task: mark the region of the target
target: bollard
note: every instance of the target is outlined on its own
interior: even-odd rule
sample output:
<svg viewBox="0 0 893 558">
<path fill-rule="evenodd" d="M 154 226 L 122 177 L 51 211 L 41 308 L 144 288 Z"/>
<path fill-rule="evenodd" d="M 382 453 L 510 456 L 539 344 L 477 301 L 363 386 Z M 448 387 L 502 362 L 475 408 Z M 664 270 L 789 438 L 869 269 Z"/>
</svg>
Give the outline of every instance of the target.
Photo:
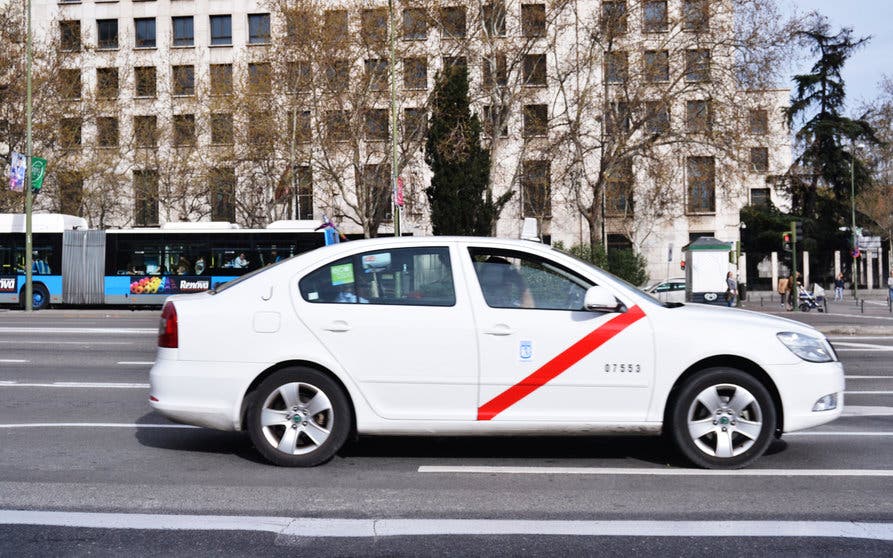
<svg viewBox="0 0 893 558">
<path fill-rule="evenodd" d="M 828 312 L 828 302 L 827 298 L 823 298 L 823 309 L 825 314 L 829 313 Z"/>
<path fill-rule="evenodd" d="M 864 314 L 864 299 L 861 299 L 860 302 L 861 309 L 861 313 Z"/>
</svg>

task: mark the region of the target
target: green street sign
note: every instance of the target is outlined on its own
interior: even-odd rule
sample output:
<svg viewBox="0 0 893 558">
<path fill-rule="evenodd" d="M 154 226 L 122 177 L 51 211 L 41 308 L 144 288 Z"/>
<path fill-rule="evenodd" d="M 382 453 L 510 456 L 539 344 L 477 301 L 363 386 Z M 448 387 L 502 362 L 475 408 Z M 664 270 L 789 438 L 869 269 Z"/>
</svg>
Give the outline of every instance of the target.
<svg viewBox="0 0 893 558">
<path fill-rule="evenodd" d="M 46 171 L 47 160 L 39 157 L 32 157 L 31 166 L 31 184 L 32 190 L 36 192 L 40 190 L 45 177 Z"/>
</svg>

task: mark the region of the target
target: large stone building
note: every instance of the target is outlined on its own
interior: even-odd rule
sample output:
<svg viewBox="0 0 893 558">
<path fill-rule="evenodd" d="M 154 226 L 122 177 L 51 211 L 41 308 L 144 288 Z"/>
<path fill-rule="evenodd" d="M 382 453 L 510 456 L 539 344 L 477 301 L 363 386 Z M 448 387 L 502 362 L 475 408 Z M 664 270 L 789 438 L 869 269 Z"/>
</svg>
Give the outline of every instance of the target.
<svg viewBox="0 0 893 558">
<path fill-rule="evenodd" d="M 791 145 L 782 110 L 789 103 L 787 90 L 746 90 L 740 80 L 747 45 L 739 38 L 734 0 L 418 1 L 394 1 L 395 105 L 399 116 L 397 162 L 406 204 L 402 211 L 402 232 L 430 234 L 424 189 L 431 177 L 422 154 L 429 98 L 437 76 L 446 64 L 467 67 L 472 107 L 484 123 L 484 143 L 491 153 L 493 194 L 514 191 L 495 229 L 498 236 L 518 236 L 524 217 L 537 217 L 544 237 L 571 245 L 599 238 L 610 248 L 632 247 L 645 255 L 653 278 L 675 273 L 680 248 L 700 234 L 735 241 L 740 233 L 739 208 L 749 203 L 777 201 L 770 179 L 790 166 Z M 182 220 L 227 220 L 254 227 L 281 218 L 319 219 L 329 215 L 346 233 L 392 233 L 390 170 L 389 14 L 386 1 L 130 0 L 33 0 L 35 33 L 65 55 L 60 60 L 66 116 L 59 121 L 58 161 L 41 207 L 82 214 L 96 226 L 143 226 Z"/>
</svg>

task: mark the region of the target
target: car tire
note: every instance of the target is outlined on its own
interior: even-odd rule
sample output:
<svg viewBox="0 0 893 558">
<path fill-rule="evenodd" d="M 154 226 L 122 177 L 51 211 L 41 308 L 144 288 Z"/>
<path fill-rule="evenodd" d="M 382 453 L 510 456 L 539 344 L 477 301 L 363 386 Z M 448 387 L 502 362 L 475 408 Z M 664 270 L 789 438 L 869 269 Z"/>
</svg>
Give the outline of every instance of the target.
<svg viewBox="0 0 893 558">
<path fill-rule="evenodd" d="M 50 296 L 45 286 L 41 284 L 33 284 L 32 291 L 32 310 L 43 310 L 49 308 L 50 302 Z M 23 310 L 26 306 L 26 290 L 24 287 L 20 292 L 20 305 Z"/>
<path fill-rule="evenodd" d="M 310 368 L 294 367 L 278 371 L 263 381 L 254 393 L 248 406 L 247 421 L 251 439 L 260 454 L 275 465 L 292 467 L 313 467 L 329 461 L 341 448 L 349 435 L 352 423 L 352 410 L 341 386 L 326 374 Z"/>
<path fill-rule="evenodd" d="M 757 378 L 743 371 L 731 368 L 711 368 L 698 373 L 684 382 L 672 404 L 670 433 L 677 448 L 694 465 L 709 469 L 737 469 L 749 465 L 765 452 L 772 440 L 776 426 L 776 409 L 769 391 Z"/>
</svg>

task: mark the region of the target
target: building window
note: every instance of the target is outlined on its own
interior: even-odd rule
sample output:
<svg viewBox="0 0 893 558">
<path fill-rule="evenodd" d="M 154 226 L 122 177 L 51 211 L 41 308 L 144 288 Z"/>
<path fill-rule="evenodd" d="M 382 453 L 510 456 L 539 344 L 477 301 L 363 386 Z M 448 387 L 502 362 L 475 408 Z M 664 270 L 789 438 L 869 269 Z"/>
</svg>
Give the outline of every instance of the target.
<svg viewBox="0 0 893 558">
<path fill-rule="evenodd" d="M 645 103 L 646 111 L 646 132 L 653 134 L 661 134 L 669 132 L 670 126 L 670 119 L 669 108 L 665 102 L 661 101 L 648 101 Z"/>
<path fill-rule="evenodd" d="M 173 17 L 172 20 L 173 42 L 173 46 L 194 46 L 194 21 L 192 16 L 184 16 L 180 17 Z"/>
<path fill-rule="evenodd" d="M 709 31 L 709 2 L 706 0 L 683 0 L 682 12 L 683 14 L 683 29 L 686 31 L 699 33 Z"/>
<path fill-rule="evenodd" d="M 688 82 L 705 82 L 710 80 L 710 51 L 706 49 L 688 49 L 685 54 L 685 80 Z"/>
<path fill-rule="evenodd" d="M 248 40 L 248 44 L 265 44 L 270 43 L 271 32 L 270 31 L 270 13 L 262 14 L 248 14 L 248 29 L 249 33 Z"/>
<path fill-rule="evenodd" d="M 118 23 L 117 19 L 106 19 L 104 20 L 97 20 L 97 33 L 98 41 L 97 45 L 99 49 L 118 49 Z"/>
<path fill-rule="evenodd" d="M 667 0 L 662 0 L 658 1 L 650 0 L 644 3 L 643 10 L 644 30 L 651 33 L 658 32 L 664 32 L 668 30 L 668 21 Z"/>
<path fill-rule="evenodd" d="M 154 115 L 142 115 L 140 116 L 134 116 L 134 140 L 137 147 L 148 148 L 153 148 L 157 146 L 157 117 Z"/>
<path fill-rule="evenodd" d="M 233 114 L 227 113 L 215 113 L 211 115 L 211 143 L 215 145 L 232 145 L 234 140 Z"/>
<path fill-rule="evenodd" d="M 290 131 L 293 131 L 295 141 L 301 143 L 306 143 L 312 141 L 311 115 L 310 111 L 291 111 L 290 115 L 291 119 L 289 125 Z M 292 130 L 292 125 L 295 128 Z"/>
<path fill-rule="evenodd" d="M 287 63 L 287 87 L 289 92 L 293 93 L 309 91 L 312 81 L 312 74 L 310 61 L 300 60 Z"/>
<path fill-rule="evenodd" d="M 710 102 L 706 100 L 694 100 L 686 102 L 686 132 L 691 133 L 706 133 L 712 130 L 712 114 Z"/>
<path fill-rule="evenodd" d="M 626 82 L 628 78 L 628 53 L 615 51 L 606 53 L 605 74 L 606 83 L 618 84 Z"/>
<path fill-rule="evenodd" d="M 59 144 L 65 149 L 73 149 L 79 147 L 82 143 L 82 119 L 77 117 L 69 117 L 60 119 L 59 138 Z"/>
<path fill-rule="evenodd" d="M 370 91 L 387 91 L 389 81 L 388 60 L 383 58 L 369 59 L 365 60 L 365 73 L 366 83 Z"/>
<path fill-rule="evenodd" d="M 769 157 L 768 148 L 764 147 L 752 147 L 750 150 L 750 160 L 752 171 L 762 173 L 768 172 L 769 164 Z"/>
<path fill-rule="evenodd" d="M 236 178 L 235 169 L 231 167 L 213 168 L 209 174 L 209 184 L 211 212 L 211 217 L 212 221 L 220 221 L 235 222 Z"/>
<path fill-rule="evenodd" d="M 403 39 L 408 40 L 423 40 L 427 38 L 427 19 L 424 8 L 408 8 L 403 10 L 402 17 Z"/>
<path fill-rule="evenodd" d="M 232 45 L 232 15 L 210 15 L 210 27 L 211 45 Z"/>
<path fill-rule="evenodd" d="M 231 64 L 211 64 L 210 71 L 211 95 L 229 95 L 233 93 L 233 68 Z"/>
<path fill-rule="evenodd" d="M 445 56 L 442 60 L 443 68 L 444 72 L 454 69 L 461 69 L 461 71 L 467 72 L 467 59 L 463 56 Z"/>
<path fill-rule="evenodd" d="M 60 48 L 64 51 L 79 51 L 81 47 L 81 28 L 79 20 L 59 21 L 60 31 Z"/>
<path fill-rule="evenodd" d="M 270 63 L 248 63 L 248 81 L 249 91 L 253 94 L 268 94 L 272 92 L 272 67 Z"/>
<path fill-rule="evenodd" d="M 749 110 L 749 132 L 753 135 L 766 135 L 768 132 L 768 111 L 761 109 Z"/>
<path fill-rule="evenodd" d="M 117 98 L 119 93 L 119 82 L 118 69 L 114 67 L 109 68 L 97 68 L 97 96 L 100 98 Z"/>
<path fill-rule="evenodd" d="M 666 82 L 670 80 L 669 71 L 669 53 L 665 50 L 648 50 L 644 52 L 645 80 L 652 83 L 657 82 Z"/>
<path fill-rule="evenodd" d="M 369 141 L 386 141 L 389 136 L 389 121 L 387 109 L 367 109 L 364 114 L 365 132 L 365 139 Z"/>
<path fill-rule="evenodd" d="M 82 96 L 82 92 L 81 69 L 62 69 L 59 74 L 60 84 L 59 92 L 62 99 L 69 100 L 79 100 Z"/>
<path fill-rule="evenodd" d="M 503 107 L 494 107 L 486 104 L 483 108 L 483 125 L 485 134 L 491 138 L 498 137 L 508 137 L 508 111 Z"/>
<path fill-rule="evenodd" d="M 750 190 L 751 198 L 751 205 L 756 206 L 771 206 L 771 197 L 769 188 L 754 188 Z"/>
<path fill-rule="evenodd" d="M 155 18 L 134 18 L 135 34 L 135 48 L 156 48 L 156 25 Z"/>
<path fill-rule="evenodd" d="M 351 131 L 350 124 L 350 115 L 349 111 L 343 110 L 331 110 L 326 112 L 326 125 L 327 139 L 331 141 L 349 141 Z"/>
<path fill-rule="evenodd" d="M 182 115 L 173 115 L 173 132 L 174 130 L 173 141 L 175 146 L 194 146 L 196 142 L 195 119 L 195 115 L 191 114 L 186 114 Z"/>
<path fill-rule="evenodd" d="M 84 181 L 83 177 L 77 173 L 71 172 L 63 172 L 58 174 L 60 194 L 60 212 L 64 214 L 73 215 L 81 215 L 81 210 L 83 197 Z"/>
<path fill-rule="evenodd" d="M 296 168 L 296 179 L 298 192 L 297 195 L 297 218 L 304 220 L 313 220 L 313 185 L 312 170 L 310 166 L 301 165 Z"/>
<path fill-rule="evenodd" d="M 601 31 L 609 38 L 618 35 L 627 33 L 627 6 L 625 1 L 610 0 L 602 2 L 601 23 Z"/>
<path fill-rule="evenodd" d="M 173 94 L 176 96 L 191 96 L 195 94 L 194 66 L 188 65 L 172 66 Z"/>
<path fill-rule="evenodd" d="M 524 84 L 530 86 L 547 86 L 547 79 L 546 54 L 531 54 L 524 56 L 523 63 L 523 76 Z"/>
<path fill-rule="evenodd" d="M 403 58 L 403 83 L 404 89 L 413 90 L 423 90 L 427 89 L 428 82 L 427 75 L 427 59 L 422 57 L 416 57 L 412 58 Z"/>
<path fill-rule="evenodd" d="M 427 133 L 427 112 L 425 108 L 406 108 L 404 111 L 403 134 L 405 140 L 414 141 L 420 141 L 424 140 Z"/>
<path fill-rule="evenodd" d="M 100 147 L 117 147 L 119 142 L 119 130 L 118 119 L 114 117 L 99 117 L 97 120 L 97 145 Z"/>
<path fill-rule="evenodd" d="M 135 89 L 136 97 L 156 97 L 156 68 L 152 66 L 147 67 L 137 67 L 134 69 L 135 75 Z"/>
<path fill-rule="evenodd" d="M 711 157 L 687 157 L 686 165 L 688 192 L 687 209 L 689 213 L 715 213 L 715 159 Z"/>
<path fill-rule="evenodd" d="M 336 59 L 324 62 L 324 73 L 327 87 L 330 92 L 342 92 L 347 90 L 349 86 L 349 73 L 350 69 L 348 60 L 344 59 Z"/>
<path fill-rule="evenodd" d="M 361 13 L 361 36 L 365 44 L 374 44 L 379 45 L 385 43 L 388 38 L 388 13 L 386 8 L 375 8 L 373 9 L 364 9 Z"/>
<path fill-rule="evenodd" d="M 521 21 L 522 35 L 526 37 L 544 37 L 546 34 L 546 9 L 545 4 L 521 4 Z"/>
<path fill-rule="evenodd" d="M 544 104 L 536 104 L 534 105 L 525 105 L 523 108 L 523 127 L 524 137 L 543 137 L 548 135 L 548 106 Z"/>
<path fill-rule="evenodd" d="M 521 187 L 522 206 L 523 217 L 546 218 L 551 218 L 551 193 L 550 162 L 546 160 L 528 160 L 522 162 Z"/>
<path fill-rule="evenodd" d="M 490 36 L 495 36 L 502 37 L 506 35 L 506 14 L 504 1 L 485 4 L 481 7 L 481 18 L 485 32 Z"/>
<path fill-rule="evenodd" d="M 136 226 L 157 226 L 159 223 L 158 215 L 159 217 L 158 204 L 159 199 L 158 190 L 158 175 L 157 171 L 151 170 L 134 170 L 133 175 L 134 201 L 134 222 Z"/>
<path fill-rule="evenodd" d="M 464 6 L 450 6 L 440 8 L 441 30 L 444 37 L 451 38 L 457 38 L 466 36 L 466 15 Z"/>
<path fill-rule="evenodd" d="M 629 133 L 631 129 L 631 114 L 628 102 L 613 102 L 608 104 L 605 116 L 605 132 L 607 136 L 615 136 Z"/>
<path fill-rule="evenodd" d="M 389 221 L 393 218 L 392 211 L 392 192 L 390 176 L 390 164 L 368 164 L 363 167 L 359 178 L 360 194 L 366 198 L 368 210 L 366 214 L 371 214 L 374 221 Z"/>
<path fill-rule="evenodd" d="M 482 83 L 484 88 L 489 89 L 495 86 L 506 86 L 508 81 L 507 72 L 507 62 L 505 54 L 496 54 L 491 57 L 483 57 L 482 62 Z"/>
<path fill-rule="evenodd" d="M 609 170 L 606 177 L 605 206 L 606 213 L 611 216 L 632 216 L 633 212 L 633 182 L 632 160 L 624 160 L 617 163 L 613 169 Z"/>
<path fill-rule="evenodd" d="M 348 36 L 348 12 L 345 10 L 327 10 L 324 13 L 323 29 L 324 37 L 325 42 L 340 41 Z"/>
</svg>

